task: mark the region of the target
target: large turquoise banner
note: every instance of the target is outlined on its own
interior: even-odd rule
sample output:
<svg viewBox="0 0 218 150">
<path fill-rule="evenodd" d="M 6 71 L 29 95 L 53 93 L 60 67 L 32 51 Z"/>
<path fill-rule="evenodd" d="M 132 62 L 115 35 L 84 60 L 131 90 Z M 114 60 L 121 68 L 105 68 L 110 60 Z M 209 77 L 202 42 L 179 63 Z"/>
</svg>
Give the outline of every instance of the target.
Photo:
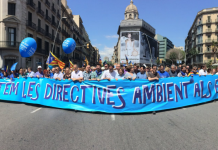
<svg viewBox="0 0 218 150">
<path fill-rule="evenodd" d="M 71 109 L 83 111 L 113 113 L 139 113 L 143 112 L 164 110 L 202 103 L 214 100 L 218 98 L 218 75 L 207 75 L 209 76 L 194 77 L 194 82 L 190 82 L 191 77 L 180 77 L 160 79 L 159 81 L 150 82 L 147 80 L 139 80 L 131 81 L 127 80 L 111 81 L 103 80 L 99 82 L 97 81 L 85 81 L 81 83 L 80 82 L 66 81 L 58 81 L 51 79 L 25 78 L 10 80 L 0 79 L 0 100 L 14 101 L 19 102 L 37 104 L 53 107 L 67 109 Z"/>
</svg>

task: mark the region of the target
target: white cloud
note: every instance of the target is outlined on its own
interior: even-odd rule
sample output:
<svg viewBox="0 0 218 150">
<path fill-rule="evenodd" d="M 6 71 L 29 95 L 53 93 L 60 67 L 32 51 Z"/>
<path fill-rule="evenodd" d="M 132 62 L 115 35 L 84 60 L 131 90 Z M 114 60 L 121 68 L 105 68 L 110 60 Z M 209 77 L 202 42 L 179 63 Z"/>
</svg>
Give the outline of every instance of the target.
<svg viewBox="0 0 218 150">
<path fill-rule="evenodd" d="M 100 55 L 103 62 L 105 56 L 109 57 L 109 59 L 110 61 L 113 54 L 114 48 L 112 47 L 113 48 L 105 46 L 103 50 L 100 50 Z"/>
<path fill-rule="evenodd" d="M 94 47 L 97 47 L 103 45 L 101 44 L 93 44 Z"/>
<path fill-rule="evenodd" d="M 105 37 L 109 39 L 112 38 L 118 38 L 120 36 L 116 35 L 109 35 Z"/>
</svg>

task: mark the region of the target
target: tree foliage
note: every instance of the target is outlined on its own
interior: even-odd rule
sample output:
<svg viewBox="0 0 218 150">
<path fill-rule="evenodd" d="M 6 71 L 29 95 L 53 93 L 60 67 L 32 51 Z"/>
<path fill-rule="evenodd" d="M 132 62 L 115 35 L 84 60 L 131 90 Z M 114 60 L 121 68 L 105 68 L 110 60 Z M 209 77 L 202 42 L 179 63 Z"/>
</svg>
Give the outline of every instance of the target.
<svg viewBox="0 0 218 150">
<path fill-rule="evenodd" d="M 175 62 L 177 60 L 183 60 L 185 57 L 185 52 L 179 49 L 170 49 L 166 54 L 165 58 L 172 61 L 173 62 Z"/>
<path fill-rule="evenodd" d="M 198 52 L 195 48 L 191 48 L 193 49 L 189 50 L 187 54 L 188 54 L 189 58 L 191 58 L 197 55 L 198 53 Z"/>
<path fill-rule="evenodd" d="M 212 60 L 210 60 L 210 61 L 206 63 L 207 68 L 212 68 Z"/>
<path fill-rule="evenodd" d="M 158 57 L 156 61 L 157 65 L 161 64 L 160 63 L 160 59 Z"/>
</svg>

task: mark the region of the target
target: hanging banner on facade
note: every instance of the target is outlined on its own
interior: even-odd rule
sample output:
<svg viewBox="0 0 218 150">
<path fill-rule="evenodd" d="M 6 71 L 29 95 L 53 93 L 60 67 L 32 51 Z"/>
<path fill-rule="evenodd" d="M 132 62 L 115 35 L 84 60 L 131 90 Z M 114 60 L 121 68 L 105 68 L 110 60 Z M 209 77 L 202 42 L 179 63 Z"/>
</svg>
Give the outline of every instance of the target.
<svg viewBox="0 0 218 150">
<path fill-rule="evenodd" d="M 152 111 L 156 111 L 176 108 L 207 102 L 218 98 L 218 75 L 207 75 L 209 76 L 194 77 L 194 82 L 190 82 L 191 77 L 179 78 L 180 77 L 160 79 L 159 81 L 149 82 L 148 80 L 144 80 L 128 81 L 130 80 L 110 81 L 104 80 L 99 82 L 97 81 L 78 82 L 66 81 L 57 81 L 53 79 L 23 78 L 12 80 L 14 81 L 8 80 L 0 79 L 0 99 L 3 100 L 36 104 L 65 109 L 71 109 L 83 111 L 113 113 L 138 113 Z"/>
</svg>

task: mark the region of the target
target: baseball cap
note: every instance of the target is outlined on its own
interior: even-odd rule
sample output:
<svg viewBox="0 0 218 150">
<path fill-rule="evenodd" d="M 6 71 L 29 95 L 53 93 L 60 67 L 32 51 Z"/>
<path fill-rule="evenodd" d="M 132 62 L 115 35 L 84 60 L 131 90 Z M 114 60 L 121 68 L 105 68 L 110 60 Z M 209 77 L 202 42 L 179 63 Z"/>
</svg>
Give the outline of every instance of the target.
<svg viewBox="0 0 218 150">
<path fill-rule="evenodd" d="M 4 68 L 0 69 L 3 70 L 4 70 Z"/>
<path fill-rule="evenodd" d="M 38 68 L 39 70 L 41 68 L 42 69 L 41 65 L 40 67 L 39 65 Z"/>
</svg>

